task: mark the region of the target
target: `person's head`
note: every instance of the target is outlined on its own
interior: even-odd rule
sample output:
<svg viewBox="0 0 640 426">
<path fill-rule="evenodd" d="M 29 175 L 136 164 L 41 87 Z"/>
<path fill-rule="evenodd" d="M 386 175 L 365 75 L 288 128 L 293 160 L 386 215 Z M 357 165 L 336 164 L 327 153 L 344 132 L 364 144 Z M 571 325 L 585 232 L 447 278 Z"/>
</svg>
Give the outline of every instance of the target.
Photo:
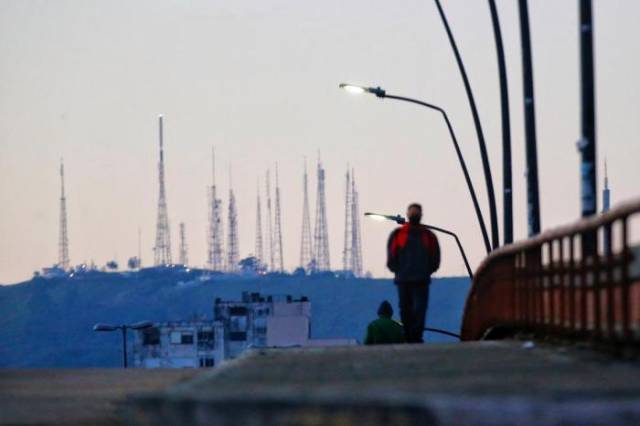
<svg viewBox="0 0 640 426">
<path fill-rule="evenodd" d="M 407 211 L 407 218 L 409 223 L 414 224 L 420 224 L 422 217 L 422 206 L 417 203 L 413 203 L 408 206 Z"/>
<path fill-rule="evenodd" d="M 393 315 L 393 309 L 390 303 L 386 300 L 385 299 L 380 305 L 378 309 L 378 316 L 382 317 L 391 318 Z"/>
</svg>

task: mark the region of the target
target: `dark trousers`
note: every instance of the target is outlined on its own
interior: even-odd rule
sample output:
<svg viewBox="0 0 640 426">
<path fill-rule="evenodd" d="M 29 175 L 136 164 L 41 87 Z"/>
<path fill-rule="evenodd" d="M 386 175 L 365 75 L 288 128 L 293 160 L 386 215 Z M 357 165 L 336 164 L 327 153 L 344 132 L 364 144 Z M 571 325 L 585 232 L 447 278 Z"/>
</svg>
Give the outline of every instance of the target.
<svg viewBox="0 0 640 426">
<path fill-rule="evenodd" d="M 405 338 L 408 343 L 422 343 L 429 296 L 429 284 L 424 281 L 412 281 L 410 282 L 400 282 L 396 283 L 399 297 L 399 304 L 401 320 L 404 326 Z"/>
</svg>

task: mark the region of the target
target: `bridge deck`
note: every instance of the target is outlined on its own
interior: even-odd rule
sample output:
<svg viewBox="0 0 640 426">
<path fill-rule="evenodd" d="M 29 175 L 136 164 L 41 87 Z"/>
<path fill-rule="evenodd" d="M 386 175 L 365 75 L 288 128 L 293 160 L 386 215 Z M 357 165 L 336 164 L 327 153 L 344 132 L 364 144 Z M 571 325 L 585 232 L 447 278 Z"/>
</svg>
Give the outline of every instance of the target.
<svg viewBox="0 0 640 426">
<path fill-rule="evenodd" d="M 602 354 L 575 348 L 540 347 L 529 348 L 521 342 L 476 342 L 459 344 L 267 350 L 256 351 L 191 381 L 164 392 L 135 397 L 128 404 L 128 419 L 132 424 L 335 425 L 365 424 L 369 425 L 472 424 L 640 424 L 640 366 L 631 362 L 615 361 Z"/>
</svg>

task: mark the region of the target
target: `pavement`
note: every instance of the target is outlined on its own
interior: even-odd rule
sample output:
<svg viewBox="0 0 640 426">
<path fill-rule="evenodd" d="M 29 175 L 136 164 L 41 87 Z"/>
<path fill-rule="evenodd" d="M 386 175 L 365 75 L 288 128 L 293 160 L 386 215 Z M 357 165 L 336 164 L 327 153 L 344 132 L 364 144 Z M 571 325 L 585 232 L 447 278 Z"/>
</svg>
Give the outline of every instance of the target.
<svg viewBox="0 0 640 426">
<path fill-rule="evenodd" d="M 129 398 L 124 411 L 126 423 L 134 425 L 249 425 L 253 426 L 324 425 L 464 425 L 471 424 L 500 425 L 640 425 L 640 367 L 637 363 L 614 359 L 605 354 L 573 347 L 538 346 L 531 342 L 512 341 L 390 346 L 256 350 L 192 380 L 160 392 L 154 392 Z"/>
<path fill-rule="evenodd" d="M 122 424 L 122 417 L 118 407 L 129 395 L 142 392 L 157 391 L 193 378 L 205 370 L 162 370 L 110 369 L 31 369 L 27 370 L 9 369 L 0 369 L 0 424 L 5 425 L 117 425 Z"/>
</svg>

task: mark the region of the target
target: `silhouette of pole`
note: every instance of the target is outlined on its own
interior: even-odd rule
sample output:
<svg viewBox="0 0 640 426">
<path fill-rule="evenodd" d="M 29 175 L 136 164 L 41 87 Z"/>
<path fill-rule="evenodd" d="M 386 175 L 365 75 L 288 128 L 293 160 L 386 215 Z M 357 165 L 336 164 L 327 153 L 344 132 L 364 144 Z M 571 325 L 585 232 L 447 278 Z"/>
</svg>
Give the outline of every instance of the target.
<svg viewBox="0 0 640 426">
<path fill-rule="evenodd" d="M 594 77 L 592 5 L 591 0 L 580 0 L 579 4 L 580 12 L 580 41 L 581 63 L 581 119 L 582 135 L 578 145 L 581 156 L 581 217 L 593 216 L 597 211 L 596 148 L 595 119 L 595 100 Z M 597 233 L 593 232 L 583 235 L 583 251 L 585 255 L 594 255 L 597 250 Z"/>
<path fill-rule="evenodd" d="M 496 204 L 491 172 L 485 141 L 482 128 L 474 98 L 464 65 L 456 43 L 450 28 L 445 14 L 439 0 L 435 0 L 436 5 L 446 30 L 451 47 L 454 53 L 461 76 L 463 80 L 470 108 L 472 113 L 475 129 L 479 145 L 487 191 L 490 213 L 492 244 L 492 248 L 495 249 L 500 246 L 499 239 L 499 234 Z"/>
<path fill-rule="evenodd" d="M 525 130 L 527 179 L 528 227 L 528 236 L 534 236 L 540 232 L 540 216 L 536 138 L 534 94 L 532 60 L 529 23 L 527 0 L 519 0 L 519 11 L 522 54 L 522 63 Z"/>
<path fill-rule="evenodd" d="M 513 242 L 513 234 L 512 167 L 509 102 L 506 64 L 500 23 L 497 8 L 494 0 L 488 0 L 491 14 L 492 25 L 495 39 L 500 89 L 501 114 L 502 134 L 503 170 L 503 244 L 509 244 Z"/>
</svg>

